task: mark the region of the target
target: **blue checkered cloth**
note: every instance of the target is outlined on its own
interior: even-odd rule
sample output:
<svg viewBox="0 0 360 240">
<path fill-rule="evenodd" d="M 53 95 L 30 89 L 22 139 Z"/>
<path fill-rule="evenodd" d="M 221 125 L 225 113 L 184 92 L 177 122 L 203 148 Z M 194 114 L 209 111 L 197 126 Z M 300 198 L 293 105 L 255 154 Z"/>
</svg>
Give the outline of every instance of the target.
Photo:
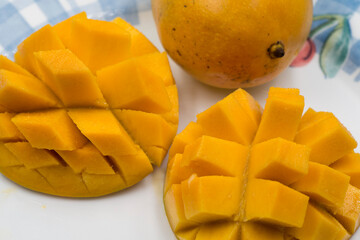
<svg viewBox="0 0 360 240">
<path fill-rule="evenodd" d="M 134 25 L 139 24 L 138 11 L 150 9 L 151 4 L 151 0 L 0 0 L 0 53 L 12 58 L 18 44 L 33 32 L 48 23 L 53 25 L 79 12 L 86 11 L 89 17 L 93 18 L 109 20 L 119 16 L 123 18 Z"/>
</svg>

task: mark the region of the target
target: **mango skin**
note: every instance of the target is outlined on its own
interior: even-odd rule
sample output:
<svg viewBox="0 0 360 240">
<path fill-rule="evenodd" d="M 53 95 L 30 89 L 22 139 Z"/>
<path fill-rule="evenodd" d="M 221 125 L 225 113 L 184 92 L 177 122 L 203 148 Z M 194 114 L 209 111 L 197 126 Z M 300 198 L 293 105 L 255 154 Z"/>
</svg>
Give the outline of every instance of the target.
<svg viewBox="0 0 360 240">
<path fill-rule="evenodd" d="M 165 49 L 172 58 L 176 62 L 195 78 L 200 81 L 212 86 L 223 88 L 253 87 L 272 80 L 288 66 L 297 54 L 305 42 L 311 27 L 313 4 L 311 0 L 279 1 L 255 0 L 209 1 L 167 0 L 152 0 L 153 14 L 160 39 Z M 271 58 L 268 52 L 269 47 L 279 42 L 284 46 L 285 56 L 277 58 Z"/>
</svg>

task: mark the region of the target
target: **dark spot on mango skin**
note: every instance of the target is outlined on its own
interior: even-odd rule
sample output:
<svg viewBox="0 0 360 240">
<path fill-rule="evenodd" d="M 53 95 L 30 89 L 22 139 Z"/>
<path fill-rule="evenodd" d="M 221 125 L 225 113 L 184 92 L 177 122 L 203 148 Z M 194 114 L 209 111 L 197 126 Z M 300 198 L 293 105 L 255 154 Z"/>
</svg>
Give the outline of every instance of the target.
<svg viewBox="0 0 360 240">
<path fill-rule="evenodd" d="M 172 28 L 172 31 L 176 31 L 176 28 Z"/>
<path fill-rule="evenodd" d="M 267 50 L 268 54 L 272 60 L 273 59 L 282 58 L 285 54 L 285 48 L 284 44 L 280 41 L 276 41 L 278 42 L 272 44 Z"/>
<path fill-rule="evenodd" d="M 175 51 L 177 52 L 179 56 L 182 56 L 181 52 L 178 50 Z"/>
</svg>

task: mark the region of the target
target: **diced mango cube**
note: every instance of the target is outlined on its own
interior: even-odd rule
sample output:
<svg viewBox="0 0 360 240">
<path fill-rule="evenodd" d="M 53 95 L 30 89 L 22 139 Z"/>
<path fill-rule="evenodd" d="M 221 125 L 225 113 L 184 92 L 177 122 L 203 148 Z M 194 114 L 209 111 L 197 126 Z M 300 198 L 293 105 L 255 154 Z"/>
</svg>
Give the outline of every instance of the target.
<svg viewBox="0 0 360 240">
<path fill-rule="evenodd" d="M 235 98 L 230 95 L 225 98 L 209 108 L 203 112 L 197 115 L 197 123 L 199 123 L 203 129 L 204 134 L 215 137 L 237 142 L 244 145 L 250 145 L 252 141 L 257 129 L 256 125 L 252 119 L 246 112 Z"/>
<path fill-rule="evenodd" d="M 90 143 L 87 143 L 84 147 L 71 151 L 56 151 L 68 165 L 72 168 L 75 173 L 80 173 L 84 172 L 90 174 L 104 174 L 102 175 L 111 174 L 116 174 L 104 156 Z"/>
<path fill-rule="evenodd" d="M 175 128 L 159 115 L 156 114 L 130 110 L 114 110 L 114 114 L 120 121 L 124 127 L 127 131 L 132 137 L 142 148 L 146 153 L 149 148 L 155 146 L 164 149 L 168 149 L 176 133 L 177 128 Z M 162 158 L 150 159 L 153 163 L 159 166 L 161 165 L 164 156 L 158 156 Z"/>
<path fill-rule="evenodd" d="M 137 146 L 135 154 L 129 155 L 113 155 L 109 157 L 119 170 L 120 174 L 123 178 L 128 186 L 132 186 L 144 178 L 154 170 L 151 164 L 149 159 L 143 151 Z"/>
<path fill-rule="evenodd" d="M 300 227 L 303 225 L 309 198 L 305 195 L 294 190 L 278 182 L 269 180 L 257 179 L 250 179 L 247 186 L 246 197 L 245 220 L 247 221 L 252 220 L 284 226 L 291 227 Z"/>
<path fill-rule="evenodd" d="M 291 141 L 294 139 L 302 116 L 304 105 L 304 97 L 299 94 L 299 90 L 295 89 L 287 89 L 271 87 L 269 91 L 269 94 L 261 120 L 259 127 L 254 140 L 254 144 L 268 140 L 272 138 L 280 137 Z"/>
<path fill-rule="evenodd" d="M 260 223 L 254 222 L 246 222 L 241 224 L 241 240 L 284 240 L 284 233 L 276 229 L 266 225 Z"/>
<path fill-rule="evenodd" d="M 155 52 L 153 53 L 144 55 L 138 58 L 138 64 L 147 69 L 160 77 L 166 86 L 169 86 L 175 84 L 168 59 L 166 52 L 161 53 L 159 52 Z"/>
<path fill-rule="evenodd" d="M 53 26 L 53 28 L 56 33 L 61 40 L 64 45 L 65 45 L 68 49 L 71 43 L 71 37 L 72 33 L 71 29 L 73 20 L 76 19 L 85 19 L 88 17 L 87 16 L 86 12 L 83 12 L 79 13 Z"/>
<path fill-rule="evenodd" d="M 31 77 L 33 77 L 33 75 L 31 74 L 26 70 L 14 62 L 10 60 L 5 56 L 4 55 L 0 55 L 0 69 L 8 70 L 9 71 L 20 74 L 25 75 Z"/>
<path fill-rule="evenodd" d="M 259 126 L 263 109 L 262 108 L 256 100 L 248 93 L 244 90 L 240 89 L 238 89 L 231 94 L 231 96 L 235 98 L 237 101 L 245 111 L 248 116 L 252 119 L 256 126 Z"/>
<path fill-rule="evenodd" d="M 0 143 L 0 167 L 5 167 L 20 166 L 25 165 L 20 161 L 5 147 L 4 143 Z"/>
<path fill-rule="evenodd" d="M 234 218 L 239 210 L 242 191 L 243 187 L 239 178 L 220 176 L 212 176 L 198 177 L 194 175 L 187 180 L 182 182 L 181 185 L 182 194 L 186 218 L 189 220 L 201 223 L 224 219 L 234 219 Z"/>
<path fill-rule="evenodd" d="M 305 145 L 311 148 L 310 161 L 321 163 L 327 165 L 329 165 L 342 157 L 353 150 L 357 145 L 357 143 L 350 133 L 338 120 L 332 113 L 325 114 L 320 112 L 319 114 L 319 118 L 313 117 L 314 123 L 300 131 L 296 134 L 295 142 Z"/>
<path fill-rule="evenodd" d="M 190 168 L 185 166 L 181 166 L 182 159 L 183 155 L 181 154 L 176 154 L 173 158 L 169 160 L 168 165 L 164 189 L 165 194 L 173 184 L 179 184 L 183 181 L 187 179 L 194 173 Z"/>
<path fill-rule="evenodd" d="M 135 57 L 154 52 L 158 52 L 158 51 L 154 45 L 139 31 L 134 27 L 121 18 L 117 17 L 112 21 L 121 27 L 123 29 L 129 32 L 131 36 L 131 56 Z"/>
<path fill-rule="evenodd" d="M 354 186 L 358 188 L 360 188 L 360 154 L 358 153 L 349 153 L 331 165 L 330 166 L 330 167 L 343 173 L 349 176 L 350 176 L 350 183 Z"/>
<path fill-rule="evenodd" d="M 65 110 L 61 109 L 62 110 L 52 110 L 28 113 L 21 113 L 12 118 L 12 121 L 29 142 L 32 147 L 36 148 L 54 150 L 74 150 L 84 146 L 87 140 L 76 127 L 67 114 Z"/>
<path fill-rule="evenodd" d="M 100 174 L 89 174 L 85 172 L 82 173 L 82 178 L 84 182 L 92 197 L 98 196 L 119 191 L 127 187 L 127 186 L 122 177 L 118 174 L 108 174 L 104 175 Z"/>
<path fill-rule="evenodd" d="M 239 226 L 240 224 L 236 222 L 219 222 L 217 223 L 211 223 L 203 225 L 199 228 L 199 232 L 197 233 L 196 240 L 220 240 L 218 239 L 225 240 L 238 240 L 239 232 Z"/>
<path fill-rule="evenodd" d="M 37 170 L 55 190 L 57 194 L 64 196 L 70 197 L 77 196 L 86 196 L 90 194 L 83 180 L 81 176 L 82 175 L 74 174 L 73 170 L 69 167 L 59 166 L 51 166 L 53 167 L 39 168 Z"/>
<path fill-rule="evenodd" d="M 345 229 L 328 213 L 324 210 L 310 203 L 308 206 L 304 223 L 303 227 L 295 228 L 290 228 L 286 230 L 290 235 L 295 237 L 296 239 L 303 240 L 345 240 L 349 239 L 349 236 Z"/>
<path fill-rule="evenodd" d="M 33 74 L 38 75 L 37 63 L 33 54 L 34 52 L 50 50 L 65 49 L 65 48 L 59 37 L 57 35 L 53 28 L 49 25 L 46 25 L 40 29 L 32 34 L 27 38 L 20 44 L 19 44 L 17 48 L 17 52 L 15 55 L 15 61 L 21 66 Z"/>
<path fill-rule="evenodd" d="M 129 32 L 123 29 L 115 23 L 98 20 L 95 20 L 83 18 L 76 18 L 78 19 L 73 19 L 71 27 L 71 42 L 69 45 L 69 49 L 77 55 L 81 61 L 85 63 L 93 73 L 103 68 L 117 63 L 130 57 L 131 37 Z"/>
<path fill-rule="evenodd" d="M 167 211 L 166 213 L 171 227 L 174 232 L 177 232 L 197 225 L 197 223 L 189 220 L 185 217 L 184 206 L 182 195 L 181 184 L 173 184 L 168 191 L 165 196 L 164 201 Z"/>
<path fill-rule="evenodd" d="M 164 84 L 160 78 L 156 75 L 138 64 L 136 59 L 129 59 L 131 60 L 124 61 L 112 66 L 103 69 L 97 72 L 99 85 L 107 101 L 112 108 L 116 108 L 129 109 L 155 113 L 164 113 L 171 110 L 171 103 Z"/>
<path fill-rule="evenodd" d="M 137 149 L 134 143 L 131 138 L 122 126 L 117 120 L 110 110 L 100 109 L 69 109 L 69 115 L 81 132 L 83 134 L 96 146 L 103 155 L 107 155 L 111 156 L 118 155 L 131 155 L 137 153 Z"/>
<path fill-rule="evenodd" d="M 346 192 L 349 185 L 350 177 L 325 165 L 317 163 L 311 162 L 309 164 L 309 170 L 308 174 L 290 186 L 294 189 L 303 193 L 307 195 L 312 199 L 326 206 L 331 207 L 341 207 L 344 202 Z"/>
<path fill-rule="evenodd" d="M 249 153 L 249 148 L 235 142 L 225 140 L 208 136 L 203 136 L 191 144 L 186 146 L 183 156 L 182 162 L 182 166 L 189 166 L 198 176 L 215 175 L 238 177 L 243 177 Z"/>
<path fill-rule="evenodd" d="M 273 180 L 278 181 L 286 185 L 288 185 L 298 180 L 308 173 L 308 165 L 310 149 L 305 146 L 294 143 L 281 138 L 275 138 L 255 145 L 252 147 L 250 156 L 249 175 L 251 177 Z"/>
<path fill-rule="evenodd" d="M 107 104 L 102 94 L 95 78 L 90 71 L 70 50 L 66 49 L 67 50 L 57 50 L 36 52 L 34 54 L 38 63 L 39 71 L 41 78 L 54 93 L 59 97 L 66 107 L 106 107 Z"/>
<path fill-rule="evenodd" d="M 195 122 L 190 122 L 185 128 L 184 130 L 177 135 L 176 135 L 174 139 L 171 147 L 169 151 L 169 159 L 176 155 L 175 154 L 179 153 L 183 154 L 186 145 L 190 144 L 200 137 L 203 133 L 201 126 Z"/>
<path fill-rule="evenodd" d="M 11 121 L 11 118 L 15 116 L 15 114 L 7 113 L 0 113 L 0 141 L 5 141 L 3 142 L 12 141 L 16 141 L 25 140 L 24 136 L 22 135 L 16 127 Z"/>
<path fill-rule="evenodd" d="M 60 106 L 57 99 L 41 81 L 33 77 L 30 77 L 5 70 L 0 70 L 0 104 L 7 109 L 17 112 L 28 111 L 41 110 L 51 108 L 56 108 Z"/>
<path fill-rule="evenodd" d="M 164 119 L 170 123 L 175 124 L 173 125 L 178 125 L 179 119 L 179 110 L 178 93 L 176 85 L 171 85 L 166 87 L 166 91 L 169 97 L 170 102 L 171 106 L 171 110 L 167 112 L 161 114 L 161 115 Z"/>
<path fill-rule="evenodd" d="M 56 157 L 56 155 L 48 150 L 40 149 L 33 148 L 28 142 L 17 142 L 13 143 L 6 143 L 5 146 L 14 156 L 28 168 L 31 169 L 35 169 L 43 167 L 53 166 L 57 166 L 61 164 L 60 163 Z"/>
<path fill-rule="evenodd" d="M 360 222 L 360 189 L 357 188 L 351 185 L 350 184 L 346 193 L 344 204 L 340 208 L 336 208 L 332 209 L 332 213 L 333 212 L 336 219 L 346 228 L 349 233 L 354 234 L 357 229 L 359 228 Z"/>
</svg>

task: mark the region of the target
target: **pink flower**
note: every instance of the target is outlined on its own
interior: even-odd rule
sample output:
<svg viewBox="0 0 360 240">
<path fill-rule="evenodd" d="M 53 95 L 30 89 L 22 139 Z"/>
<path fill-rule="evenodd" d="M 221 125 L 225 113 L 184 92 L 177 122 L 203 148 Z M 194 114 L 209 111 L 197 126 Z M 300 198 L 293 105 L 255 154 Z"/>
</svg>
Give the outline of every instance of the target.
<svg viewBox="0 0 360 240">
<path fill-rule="evenodd" d="M 293 67 L 300 67 L 304 66 L 310 62 L 313 58 L 316 52 L 316 47 L 314 43 L 311 39 L 307 39 L 307 40 L 302 48 L 299 53 L 293 61 L 290 66 Z"/>
</svg>

